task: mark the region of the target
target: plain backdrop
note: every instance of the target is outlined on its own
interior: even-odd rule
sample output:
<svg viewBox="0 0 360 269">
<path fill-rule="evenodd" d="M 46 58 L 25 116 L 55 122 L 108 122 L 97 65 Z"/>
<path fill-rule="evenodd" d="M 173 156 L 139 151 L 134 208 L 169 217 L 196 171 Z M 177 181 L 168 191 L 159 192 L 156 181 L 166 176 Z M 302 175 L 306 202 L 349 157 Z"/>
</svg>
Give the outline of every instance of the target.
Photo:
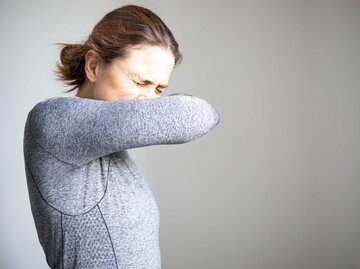
<svg viewBox="0 0 360 269">
<path fill-rule="evenodd" d="M 360 269 L 360 42 L 360 1 L 229 0 L 215 1 L 162 0 L 146 1 L 33 0 L 29 1 L 0 1 L 0 118 L 1 122 L 0 249 L 0 268 L 9 269 L 35 268 L 40 269 L 48 268 L 36 232 L 31 213 L 26 183 L 22 146 L 24 125 L 28 111 L 38 102 L 52 96 L 71 96 L 76 93 L 63 94 L 66 86 L 55 79 L 53 72 L 60 51 L 55 42 L 79 43 L 85 41 L 94 26 L 107 12 L 126 4 L 138 4 L 149 8 L 160 16 L 172 31 L 184 52 L 184 62 L 174 70 L 167 94 L 174 92 L 190 93 L 205 99 L 215 107 L 221 116 L 221 121 L 215 129 L 200 139 L 181 145 L 162 145 L 129 150 L 149 183 L 156 197 L 161 214 L 160 237 L 162 264 L 165 269 L 214 269 Z"/>
</svg>

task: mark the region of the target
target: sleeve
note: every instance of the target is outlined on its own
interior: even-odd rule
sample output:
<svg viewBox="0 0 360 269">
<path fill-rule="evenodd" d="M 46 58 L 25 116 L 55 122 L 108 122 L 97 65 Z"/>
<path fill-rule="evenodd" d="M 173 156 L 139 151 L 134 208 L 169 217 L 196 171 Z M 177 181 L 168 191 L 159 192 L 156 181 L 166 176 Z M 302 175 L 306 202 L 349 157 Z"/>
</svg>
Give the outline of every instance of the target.
<svg viewBox="0 0 360 269">
<path fill-rule="evenodd" d="M 32 139 L 44 150 L 59 160 L 75 165 L 82 165 L 102 156 L 122 150 L 162 144 L 180 144 L 194 140 L 204 135 L 214 128 L 220 122 L 220 116 L 213 106 L 203 99 L 187 94 L 177 93 L 150 99 L 109 101 L 75 97 L 55 97 L 41 102 L 33 107 L 28 116 Z"/>
</svg>

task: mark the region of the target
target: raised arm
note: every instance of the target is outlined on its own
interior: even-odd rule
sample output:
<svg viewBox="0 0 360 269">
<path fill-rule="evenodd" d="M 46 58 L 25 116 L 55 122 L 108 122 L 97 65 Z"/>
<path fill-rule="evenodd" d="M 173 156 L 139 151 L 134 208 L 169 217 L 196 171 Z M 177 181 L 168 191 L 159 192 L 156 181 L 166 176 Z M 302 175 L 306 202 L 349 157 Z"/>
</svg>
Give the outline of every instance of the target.
<svg viewBox="0 0 360 269">
<path fill-rule="evenodd" d="M 29 113 L 28 118 L 32 139 L 45 151 L 62 161 L 76 165 L 81 165 L 105 155 L 122 150 L 160 144 L 179 144 L 191 141 L 202 136 L 214 128 L 220 121 L 219 113 L 206 101 L 198 97 L 179 93 L 152 99 L 108 101 L 74 97 L 57 97 L 38 103 Z"/>
</svg>

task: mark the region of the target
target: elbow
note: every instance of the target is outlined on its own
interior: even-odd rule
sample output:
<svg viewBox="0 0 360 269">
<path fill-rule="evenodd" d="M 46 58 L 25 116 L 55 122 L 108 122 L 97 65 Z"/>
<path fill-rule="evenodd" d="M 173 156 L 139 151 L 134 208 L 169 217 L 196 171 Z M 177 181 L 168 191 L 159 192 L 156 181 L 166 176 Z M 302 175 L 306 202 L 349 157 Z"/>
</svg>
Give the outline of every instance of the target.
<svg viewBox="0 0 360 269">
<path fill-rule="evenodd" d="M 181 128 L 176 130 L 176 135 L 178 138 L 176 142 L 178 144 L 186 143 L 197 139 L 203 136 L 208 133 L 216 127 L 220 122 L 220 115 L 216 109 L 209 102 L 204 99 L 198 97 L 192 96 L 180 96 L 179 100 L 186 105 L 180 111 L 179 116 Z"/>
<path fill-rule="evenodd" d="M 212 128 L 212 129 L 217 126 L 220 122 L 220 115 L 216 109 L 214 108 L 212 109 L 214 110 L 213 113 L 214 122 Z"/>
<path fill-rule="evenodd" d="M 194 125 L 194 130 L 198 130 L 196 136 L 202 136 L 208 133 L 214 129 L 220 122 L 220 115 L 218 111 L 208 102 L 204 100 L 201 100 L 202 103 L 201 108 L 201 113 L 199 110 L 199 117 L 196 117 L 193 123 Z"/>
<path fill-rule="evenodd" d="M 215 109 L 216 108 L 209 103 L 210 102 L 205 101 L 205 105 L 206 109 L 204 109 L 205 114 L 204 117 L 206 119 L 207 131 L 208 132 L 215 128 L 220 122 L 220 116 L 219 112 Z"/>
<path fill-rule="evenodd" d="M 213 107 L 211 107 L 211 111 L 209 115 L 208 125 L 206 130 L 205 133 L 207 133 L 213 130 L 220 122 L 220 115 L 217 110 Z"/>
</svg>

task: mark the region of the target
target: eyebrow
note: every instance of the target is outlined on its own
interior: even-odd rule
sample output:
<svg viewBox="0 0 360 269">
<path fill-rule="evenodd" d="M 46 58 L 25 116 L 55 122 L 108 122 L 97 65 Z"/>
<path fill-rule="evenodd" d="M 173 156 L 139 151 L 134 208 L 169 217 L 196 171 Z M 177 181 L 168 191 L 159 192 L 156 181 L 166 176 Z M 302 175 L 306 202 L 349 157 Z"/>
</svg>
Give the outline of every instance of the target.
<svg viewBox="0 0 360 269">
<path fill-rule="evenodd" d="M 134 73 L 135 77 L 141 82 L 147 84 L 155 85 L 153 84 L 156 84 L 151 81 L 146 79 L 144 79 L 138 74 Z M 167 89 L 168 85 L 163 85 L 159 84 L 158 86 L 165 89 L 166 87 Z"/>
</svg>

